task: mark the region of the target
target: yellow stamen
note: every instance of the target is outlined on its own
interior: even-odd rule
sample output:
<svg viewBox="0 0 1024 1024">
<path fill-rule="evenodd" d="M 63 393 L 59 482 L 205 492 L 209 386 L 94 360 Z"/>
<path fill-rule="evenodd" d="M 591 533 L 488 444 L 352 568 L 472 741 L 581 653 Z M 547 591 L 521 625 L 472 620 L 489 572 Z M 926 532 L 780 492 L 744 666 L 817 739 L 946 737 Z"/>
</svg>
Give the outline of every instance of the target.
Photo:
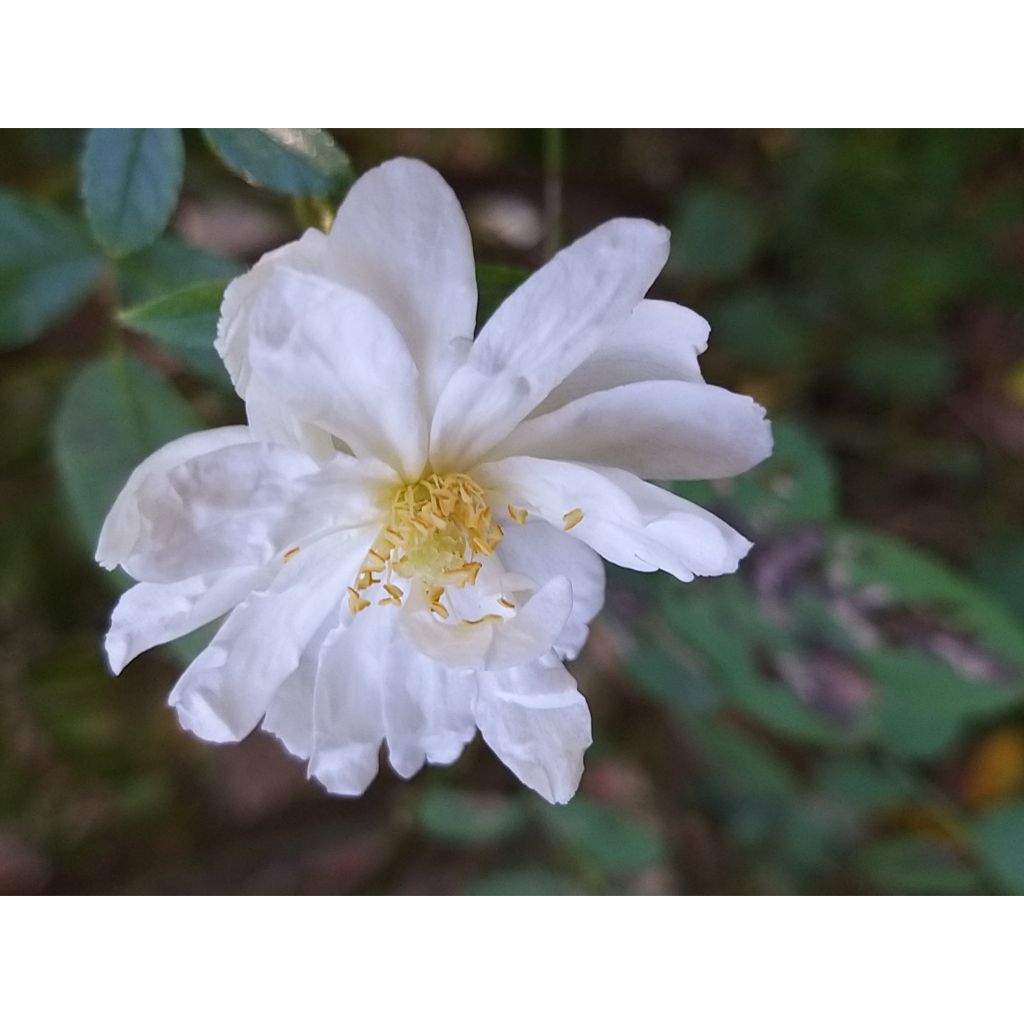
<svg viewBox="0 0 1024 1024">
<path fill-rule="evenodd" d="M 448 614 L 442 603 L 445 586 L 474 586 L 482 564 L 473 555 L 491 555 L 502 540 L 503 530 L 494 520 L 481 488 L 465 474 L 432 474 L 415 483 L 404 485 L 394 494 L 386 523 L 359 570 L 353 588 L 357 595 L 380 583 L 385 589 L 388 597 L 400 603 L 408 589 L 381 582 L 396 576 L 422 582 L 431 610 L 445 618 Z"/>
<path fill-rule="evenodd" d="M 509 609 L 514 609 L 515 607 L 514 603 L 508 600 L 503 597 L 498 597 L 498 603 Z"/>
<path fill-rule="evenodd" d="M 526 523 L 528 516 L 528 510 L 515 507 L 510 504 L 507 507 L 508 512 L 511 519 L 520 525 L 524 525 Z"/>
<path fill-rule="evenodd" d="M 463 620 L 463 623 L 469 625 L 475 625 L 487 622 L 504 622 L 503 616 L 492 613 L 491 614 L 487 614 L 477 619 L 469 620 Z"/>
<path fill-rule="evenodd" d="M 571 530 L 581 522 L 584 517 L 583 511 L 579 508 L 576 508 L 563 515 L 563 529 L 567 531 Z"/>
<path fill-rule="evenodd" d="M 283 561 L 286 562 L 296 555 L 301 549 L 297 546 L 290 549 L 284 553 L 283 557 Z"/>
<path fill-rule="evenodd" d="M 349 600 L 349 608 L 353 615 L 370 606 L 370 602 L 361 596 L 359 592 L 352 587 L 347 588 Z"/>
</svg>

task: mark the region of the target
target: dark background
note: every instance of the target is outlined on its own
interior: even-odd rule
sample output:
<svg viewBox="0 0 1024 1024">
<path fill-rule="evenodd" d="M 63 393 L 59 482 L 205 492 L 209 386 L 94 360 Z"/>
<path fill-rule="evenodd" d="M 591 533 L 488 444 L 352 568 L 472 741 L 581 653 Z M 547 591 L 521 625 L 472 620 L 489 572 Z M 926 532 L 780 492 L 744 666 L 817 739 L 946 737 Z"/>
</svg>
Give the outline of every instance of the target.
<svg viewBox="0 0 1024 1024">
<path fill-rule="evenodd" d="M 165 237 L 131 256 L 104 258 L 84 233 L 79 178 L 83 132 L 0 132 L 0 184 L 7 196 L 30 197 L 65 215 L 48 251 L 0 219 L 0 892 L 459 893 L 963 893 L 1024 891 L 1024 288 L 1024 141 L 1020 132 L 572 131 L 334 131 L 358 173 L 396 153 L 424 157 L 450 181 L 468 211 L 481 270 L 482 304 L 491 305 L 561 237 L 568 241 L 613 215 L 648 216 L 673 228 L 673 258 L 652 293 L 684 302 L 711 320 L 711 347 L 702 362 L 707 380 L 755 395 L 776 423 L 776 456 L 740 481 L 680 487 L 758 542 L 737 576 L 692 583 L 610 569 L 608 603 L 574 672 L 593 709 L 595 739 L 579 796 L 566 808 L 551 808 L 520 786 L 477 739 L 454 768 L 429 768 L 407 783 L 385 768 L 362 800 L 329 799 L 269 737 L 257 733 L 238 746 L 208 747 L 180 730 L 164 702 L 181 664 L 181 649 L 149 652 L 113 680 L 101 660 L 101 642 L 117 585 L 90 561 L 96 527 L 129 468 L 162 441 L 206 423 L 240 422 L 241 410 L 210 358 L 211 314 L 225 279 L 332 208 L 341 193 L 298 201 L 240 180 L 190 131 L 181 197 Z M 193 321 L 129 313 L 185 286 Z M 68 252 L 85 282 L 69 280 Z"/>
</svg>

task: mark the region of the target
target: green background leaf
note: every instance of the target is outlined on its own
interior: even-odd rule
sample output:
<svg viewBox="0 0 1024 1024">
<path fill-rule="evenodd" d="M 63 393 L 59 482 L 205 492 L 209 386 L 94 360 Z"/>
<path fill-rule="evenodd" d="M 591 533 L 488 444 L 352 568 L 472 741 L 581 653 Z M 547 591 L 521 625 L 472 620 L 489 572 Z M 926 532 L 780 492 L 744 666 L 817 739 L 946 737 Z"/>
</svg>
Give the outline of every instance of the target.
<svg viewBox="0 0 1024 1024">
<path fill-rule="evenodd" d="M 973 836 L 979 856 L 985 868 L 1006 891 L 1017 894 L 1024 894 L 1024 802 L 1017 801 L 1012 803 L 990 809 L 980 816 L 973 828 Z"/>
<path fill-rule="evenodd" d="M 416 804 L 416 823 L 425 834 L 438 841 L 454 845 L 479 845 L 498 841 L 518 831 L 524 823 L 525 816 L 520 804 L 506 800 L 496 794 L 477 793 L 437 787 L 428 790 Z"/>
<path fill-rule="evenodd" d="M 212 383 L 230 388 L 230 381 L 224 366 L 214 347 L 219 311 L 226 282 L 222 280 L 193 283 L 173 292 L 121 312 L 118 317 L 122 324 L 154 338 L 167 350 Z"/>
<path fill-rule="evenodd" d="M 112 256 L 121 256 L 147 245 L 163 231 L 176 206 L 184 172 L 184 146 L 179 128 L 96 128 L 89 132 L 84 150 L 82 168 L 82 193 L 88 220 L 95 236 Z"/>
<path fill-rule="evenodd" d="M 203 426 L 189 405 L 157 372 L 130 356 L 115 354 L 89 364 L 74 378 L 63 397 L 57 416 L 53 440 L 56 464 L 81 536 L 90 547 L 94 546 L 104 519 L 125 481 L 142 460 L 162 445 Z"/>
<path fill-rule="evenodd" d="M 203 135 L 217 156 L 233 171 L 249 182 L 289 195 L 328 195 L 336 192 L 352 181 L 353 173 L 347 155 L 337 145 L 328 133 L 321 129 L 290 128 L 230 129 L 203 129 Z"/>
<path fill-rule="evenodd" d="M 31 340 L 80 303 L 96 284 L 105 262 L 89 240 L 85 227 L 48 205 L 0 191 L 0 346 L 18 344 Z"/>
</svg>

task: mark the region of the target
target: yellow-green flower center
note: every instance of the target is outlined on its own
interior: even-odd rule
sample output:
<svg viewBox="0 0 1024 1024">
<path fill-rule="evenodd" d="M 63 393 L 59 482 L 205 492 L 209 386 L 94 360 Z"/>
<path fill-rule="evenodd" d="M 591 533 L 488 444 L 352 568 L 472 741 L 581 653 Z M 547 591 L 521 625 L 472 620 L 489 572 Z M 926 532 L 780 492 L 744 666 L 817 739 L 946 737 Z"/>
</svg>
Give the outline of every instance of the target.
<svg viewBox="0 0 1024 1024">
<path fill-rule="evenodd" d="M 415 483 L 402 486 L 394 495 L 385 526 L 370 549 L 349 592 L 349 605 L 355 613 L 371 604 L 364 593 L 379 584 L 388 595 L 377 603 L 401 605 L 405 590 L 399 580 L 416 581 L 423 586 L 432 611 L 445 619 L 449 614 L 441 600 L 447 586 L 463 587 L 474 584 L 482 565 L 477 557 L 491 555 L 502 540 L 502 529 L 494 520 L 481 488 L 466 474 L 453 473 L 444 475 L 432 474 Z"/>
</svg>

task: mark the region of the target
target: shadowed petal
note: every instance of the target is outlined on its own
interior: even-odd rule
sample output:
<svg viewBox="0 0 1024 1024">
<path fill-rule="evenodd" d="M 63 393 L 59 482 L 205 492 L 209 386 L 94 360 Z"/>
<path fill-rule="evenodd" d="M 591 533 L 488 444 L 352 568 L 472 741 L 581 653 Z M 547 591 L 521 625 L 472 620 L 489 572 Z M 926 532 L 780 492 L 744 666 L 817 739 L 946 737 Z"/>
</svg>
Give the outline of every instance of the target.
<svg viewBox="0 0 1024 1024">
<path fill-rule="evenodd" d="M 230 614 L 212 641 L 180 678 L 169 699 L 184 727 L 204 739 L 218 743 L 242 739 L 259 723 L 280 685 L 298 668 L 301 656 L 331 612 L 341 607 L 341 597 L 362 560 L 373 534 L 365 529 L 332 535 L 307 548 L 288 561 L 267 588 L 253 593 Z"/>
<path fill-rule="evenodd" d="M 606 335 L 592 354 L 552 392 L 537 410 L 536 414 L 548 412 L 584 395 L 635 382 L 653 380 L 681 380 L 699 383 L 703 380 L 697 358 L 706 348 L 711 327 L 705 319 L 686 307 L 667 301 L 645 299 L 638 304 L 626 322 Z"/>
<path fill-rule="evenodd" d="M 173 583 L 138 583 L 123 595 L 114 610 L 110 628 L 105 639 L 105 648 L 112 671 L 117 674 L 137 655 L 158 645 L 175 640 L 212 621 L 232 609 L 252 591 L 259 588 L 271 573 L 267 568 L 245 568 L 198 575 Z"/>
<path fill-rule="evenodd" d="M 138 542 L 143 525 L 138 506 L 140 491 L 164 480 L 173 469 L 196 457 L 228 447 L 246 443 L 251 440 L 248 426 L 232 426 L 190 434 L 168 443 L 148 457 L 132 472 L 105 519 L 98 541 L 95 557 L 100 565 L 109 570 L 124 562 Z"/>
<path fill-rule="evenodd" d="M 556 654 L 567 659 L 576 658 L 583 647 L 589 634 L 588 625 L 603 606 L 605 594 L 605 571 L 600 557 L 581 540 L 541 520 L 532 520 L 523 525 L 507 525 L 500 549 L 501 559 L 509 570 L 530 578 L 540 587 L 553 577 L 563 576 L 569 579 L 572 589 L 572 607 L 569 617 L 553 646 Z"/>
<path fill-rule="evenodd" d="M 479 674 L 479 694 L 476 711 L 477 722 L 484 740 L 519 780 L 552 803 L 565 803 L 574 795 L 583 771 L 583 754 L 591 742 L 591 726 L 589 710 L 571 675 L 555 657 L 548 656 L 534 663 L 503 671 Z"/>
<path fill-rule="evenodd" d="M 407 479 L 417 479 L 426 457 L 426 428 L 418 392 L 418 370 L 401 336 L 386 315 L 362 293 L 286 268 L 274 270 L 254 303 L 250 316 L 250 358 L 255 376 L 261 377 L 293 414 L 343 440 L 357 457 L 373 456 L 389 464 Z"/>
</svg>

